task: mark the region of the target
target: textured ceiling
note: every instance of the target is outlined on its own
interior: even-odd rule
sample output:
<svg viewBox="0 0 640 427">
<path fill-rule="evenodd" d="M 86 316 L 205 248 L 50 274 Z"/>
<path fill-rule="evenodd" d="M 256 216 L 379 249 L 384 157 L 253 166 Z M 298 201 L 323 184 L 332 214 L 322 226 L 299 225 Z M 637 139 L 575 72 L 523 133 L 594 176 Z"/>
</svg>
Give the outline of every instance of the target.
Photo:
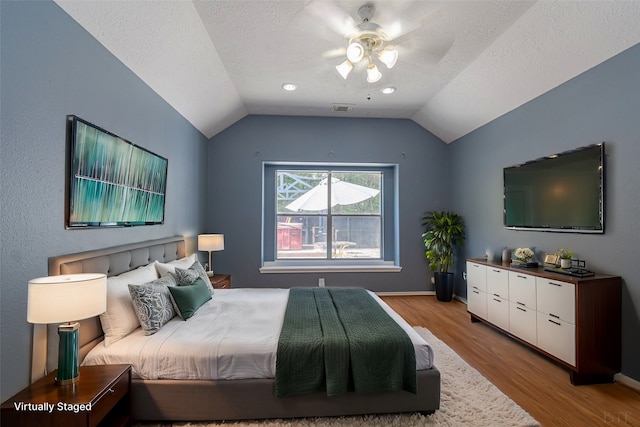
<svg viewBox="0 0 640 427">
<path fill-rule="evenodd" d="M 359 22 L 357 11 L 366 1 L 129 1 L 56 1 L 56 3 L 208 138 L 249 114 L 409 118 L 446 142 L 453 141 L 640 42 L 640 1 L 373 1 L 376 10 L 372 20 L 390 32 L 398 28 L 408 33 L 392 41 L 401 53 L 397 64 L 391 71 L 379 64 L 383 79 L 373 84 L 366 83 L 365 70 L 357 66 L 345 81 L 334 69 L 345 57 L 335 53 L 346 46 L 347 40 L 335 31 L 346 15 Z M 330 111 L 332 103 L 353 104 L 352 111 L 338 113 Z M 282 90 L 282 83 L 295 83 L 299 88 L 292 93 Z M 392 95 L 383 95 L 379 90 L 390 85 L 398 89 Z"/>
</svg>

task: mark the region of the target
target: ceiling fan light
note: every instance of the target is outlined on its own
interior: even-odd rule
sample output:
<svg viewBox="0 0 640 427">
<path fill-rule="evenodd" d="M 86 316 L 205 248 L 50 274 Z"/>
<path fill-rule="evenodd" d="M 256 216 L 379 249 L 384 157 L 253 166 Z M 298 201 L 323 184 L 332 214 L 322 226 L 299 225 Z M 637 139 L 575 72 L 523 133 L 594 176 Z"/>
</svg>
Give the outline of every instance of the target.
<svg viewBox="0 0 640 427">
<path fill-rule="evenodd" d="M 382 63 L 383 63 L 390 69 L 395 65 L 398 59 L 398 51 L 396 50 L 391 50 L 383 49 L 378 55 L 378 57 Z"/>
<path fill-rule="evenodd" d="M 370 83 L 374 83 L 381 79 L 382 75 L 375 64 L 371 63 L 368 65 L 367 72 L 367 81 Z"/>
<path fill-rule="evenodd" d="M 363 59 L 365 50 L 363 46 L 358 42 L 351 42 L 347 48 L 347 52 L 346 52 L 348 60 L 352 62 L 352 63 L 356 63 Z"/>
<path fill-rule="evenodd" d="M 347 77 L 353 68 L 353 64 L 348 60 L 345 60 L 345 61 L 337 66 L 336 67 L 337 70 L 344 79 L 347 79 Z"/>
</svg>

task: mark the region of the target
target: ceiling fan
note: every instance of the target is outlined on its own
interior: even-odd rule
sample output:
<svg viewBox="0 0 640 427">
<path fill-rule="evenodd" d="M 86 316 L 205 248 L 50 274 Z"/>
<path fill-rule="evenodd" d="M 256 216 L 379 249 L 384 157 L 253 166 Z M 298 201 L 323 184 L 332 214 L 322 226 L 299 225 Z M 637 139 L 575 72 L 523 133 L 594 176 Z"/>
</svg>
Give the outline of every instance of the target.
<svg viewBox="0 0 640 427">
<path fill-rule="evenodd" d="M 414 25 L 401 24 L 397 20 L 389 23 L 383 27 L 372 20 L 376 11 L 375 5 L 371 2 L 367 2 L 358 8 L 357 13 L 359 19 L 358 23 L 344 10 L 331 1 L 323 0 L 316 0 L 311 2 L 305 7 L 306 11 L 343 37 L 348 40 L 346 49 L 340 49 L 341 54 L 346 54 L 346 59 L 335 68 L 345 80 L 357 64 L 362 63 L 366 65 L 367 82 L 374 83 L 381 79 L 382 74 L 376 62 L 382 63 L 389 69 L 393 68 L 398 60 L 400 51 L 389 43 L 415 30 L 421 26 L 420 24 Z"/>
</svg>

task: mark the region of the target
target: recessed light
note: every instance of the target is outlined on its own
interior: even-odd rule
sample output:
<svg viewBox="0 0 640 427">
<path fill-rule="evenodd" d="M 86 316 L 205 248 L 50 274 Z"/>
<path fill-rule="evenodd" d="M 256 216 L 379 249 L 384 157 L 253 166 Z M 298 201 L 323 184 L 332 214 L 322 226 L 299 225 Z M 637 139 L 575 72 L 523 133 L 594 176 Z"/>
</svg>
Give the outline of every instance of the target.
<svg viewBox="0 0 640 427">
<path fill-rule="evenodd" d="M 290 83 L 286 83 L 282 85 L 282 88 L 287 91 L 293 91 L 297 89 L 297 85 Z"/>
<path fill-rule="evenodd" d="M 396 90 L 396 88 L 394 87 L 386 87 L 381 89 L 380 88 L 380 92 L 384 94 L 391 94 L 395 92 Z"/>
</svg>

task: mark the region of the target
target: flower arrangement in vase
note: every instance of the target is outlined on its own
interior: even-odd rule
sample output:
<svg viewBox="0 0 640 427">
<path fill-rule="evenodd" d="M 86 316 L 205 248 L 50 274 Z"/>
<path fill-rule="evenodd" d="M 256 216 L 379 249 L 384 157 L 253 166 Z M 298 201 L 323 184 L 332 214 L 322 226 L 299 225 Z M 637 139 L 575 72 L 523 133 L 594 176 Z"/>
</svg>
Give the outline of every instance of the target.
<svg viewBox="0 0 640 427">
<path fill-rule="evenodd" d="M 557 250 L 555 254 L 560 258 L 560 264 L 561 268 L 570 268 L 572 264 L 572 262 L 573 252 L 570 250 L 562 248 L 561 248 Z"/>
<path fill-rule="evenodd" d="M 532 249 L 528 248 L 518 248 L 514 251 L 513 255 L 515 259 L 512 263 L 512 265 L 520 267 L 537 267 L 538 263 L 533 260 L 535 255 Z"/>
<path fill-rule="evenodd" d="M 519 261 L 525 263 L 531 262 L 532 258 L 533 260 L 534 252 L 529 248 L 517 248 L 514 253 L 515 258 Z"/>
</svg>

